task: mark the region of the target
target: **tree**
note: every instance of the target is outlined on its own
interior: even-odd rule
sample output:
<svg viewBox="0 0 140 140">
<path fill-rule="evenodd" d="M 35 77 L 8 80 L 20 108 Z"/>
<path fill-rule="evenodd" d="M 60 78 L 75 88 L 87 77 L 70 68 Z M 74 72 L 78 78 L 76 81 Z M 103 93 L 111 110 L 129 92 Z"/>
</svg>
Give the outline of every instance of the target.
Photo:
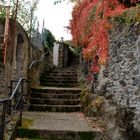
<svg viewBox="0 0 140 140">
<path fill-rule="evenodd" d="M 43 32 L 42 36 L 42 40 L 44 44 L 45 48 L 49 48 L 52 49 L 54 41 L 55 42 L 56 41 L 54 36 L 53 35 L 48 29 L 44 29 Z"/>
<path fill-rule="evenodd" d="M 17 17 L 17 21 L 21 24 L 26 31 L 29 32 L 31 31 L 31 28 L 35 28 L 36 17 L 34 16 L 34 12 L 37 8 L 37 6 L 39 2 L 39 0 L 33 0 L 32 5 L 31 2 L 28 0 L 18 0 Z M 10 0 L 10 17 L 13 18 L 14 18 L 15 14 L 16 4 L 17 1 L 15 0 Z M 0 17 L 5 17 L 6 15 L 5 8 L 2 8 L 0 11 Z M 8 4 L 7 1 L 8 0 L 1 0 L 0 5 L 4 5 L 4 6 Z"/>
</svg>

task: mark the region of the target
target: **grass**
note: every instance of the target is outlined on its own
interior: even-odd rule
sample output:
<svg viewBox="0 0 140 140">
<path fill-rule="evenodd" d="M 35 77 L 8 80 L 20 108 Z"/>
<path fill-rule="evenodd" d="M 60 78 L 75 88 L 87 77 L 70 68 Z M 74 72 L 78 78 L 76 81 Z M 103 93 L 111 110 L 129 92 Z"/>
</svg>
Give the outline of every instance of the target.
<svg viewBox="0 0 140 140">
<path fill-rule="evenodd" d="M 46 139 L 40 138 L 16 138 L 16 140 L 56 140 L 56 139 L 44 138 Z"/>
</svg>

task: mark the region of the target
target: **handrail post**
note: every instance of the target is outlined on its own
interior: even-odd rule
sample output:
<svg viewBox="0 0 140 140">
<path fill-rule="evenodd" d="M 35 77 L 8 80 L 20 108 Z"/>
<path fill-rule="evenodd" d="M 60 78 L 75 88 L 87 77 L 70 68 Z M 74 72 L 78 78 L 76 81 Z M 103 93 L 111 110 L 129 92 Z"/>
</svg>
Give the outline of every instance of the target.
<svg viewBox="0 0 140 140">
<path fill-rule="evenodd" d="M 8 108 L 7 112 L 10 116 L 11 112 L 11 100 L 9 100 L 8 103 Z M 12 94 L 13 86 L 13 81 L 11 79 L 10 86 L 10 91 L 9 98 Z"/>
<path fill-rule="evenodd" d="M 21 108 L 19 121 L 19 126 L 23 125 L 22 124 L 22 118 L 23 106 L 23 97 L 24 85 L 23 87 L 24 81 L 22 79 L 21 86 L 21 97 L 22 95 L 21 102 L 21 107 L 20 105 Z"/>
<path fill-rule="evenodd" d="M 3 99 L 0 100 L 1 109 L 0 124 L 0 140 L 4 140 L 5 132 L 4 133 L 5 129 L 5 125 L 6 125 L 11 121 L 14 116 L 14 114 L 17 112 L 15 111 L 19 111 L 18 114 L 19 112 L 18 116 L 18 119 L 16 123 L 17 125 L 17 122 L 20 127 L 22 124 L 22 116 L 24 104 L 23 100 L 24 86 L 24 82 L 29 82 L 28 80 L 21 78 L 20 77 L 19 81 L 12 80 L 11 82 L 10 93 L 11 94 L 9 98 Z M 21 97 L 17 98 L 18 100 L 16 104 L 14 105 L 13 106 L 12 100 L 14 100 L 19 94 L 20 96 Z M 16 82 L 17 84 L 15 88 L 14 89 L 13 91 L 13 83 Z M 7 117 L 7 114 L 10 113 L 9 115 L 11 115 Z M 11 135 L 11 139 L 13 134 L 13 132 Z M 15 128 L 16 127 L 12 128 L 15 129 Z M 20 92 L 17 92 L 18 91 Z"/>
<path fill-rule="evenodd" d="M 1 123 L 2 125 L 0 129 L 0 140 L 4 140 L 4 126 L 6 125 L 2 124 L 5 122 L 5 118 L 6 106 L 7 101 L 4 101 L 3 104 L 2 114 L 1 119 Z"/>
</svg>

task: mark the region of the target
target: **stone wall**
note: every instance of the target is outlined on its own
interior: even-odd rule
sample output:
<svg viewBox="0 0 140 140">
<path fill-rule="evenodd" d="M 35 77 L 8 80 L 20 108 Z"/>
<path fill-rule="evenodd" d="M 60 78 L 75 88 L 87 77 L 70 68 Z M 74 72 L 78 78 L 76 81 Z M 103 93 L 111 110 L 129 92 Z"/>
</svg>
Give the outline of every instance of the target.
<svg viewBox="0 0 140 140">
<path fill-rule="evenodd" d="M 64 45 L 61 41 L 59 44 L 59 55 L 58 62 L 59 60 L 58 64 L 58 67 L 62 68 L 63 67 L 64 57 L 63 56 L 64 52 L 63 54 L 64 46 Z"/>
<path fill-rule="evenodd" d="M 58 62 L 59 60 L 58 65 L 59 68 L 66 67 L 69 65 L 69 62 L 71 58 L 69 57 L 71 57 L 70 54 L 71 52 L 68 45 L 63 42 L 58 42 L 59 46 L 59 55 Z M 50 52 L 50 56 L 49 59 L 50 59 L 48 63 L 51 63 L 49 64 L 53 65 L 53 52 Z"/>
<path fill-rule="evenodd" d="M 4 93 L 4 86 L 3 82 L 4 76 L 4 70 L 3 65 L 0 65 L 0 98 Z"/>
<path fill-rule="evenodd" d="M 126 29 L 122 27 L 121 31 L 120 33 L 119 31 L 117 36 L 117 31 L 115 34 L 111 33 L 111 39 L 109 53 L 109 59 L 107 69 L 107 74 L 108 72 L 107 79 L 107 89 L 106 96 L 110 96 L 119 104 L 126 106 L 136 107 L 140 107 L 140 94 L 139 90 L 140 80 L 140 69 L 139 65 L 140 57 L 139 53 L 140 49 L 140 24 L 133 24 L 128 30 L 128 27 L 126 32 Z"/>
<path fill-rule="evenodd" d="M 119 120 L 121 128 L 125 130 L 124 132 L 127 137 L 128 133 L 132 135 L 128 137 L 123 138 L 126 139 L 133 140 L 134 137 L 139 137 L 140 127 L 138 124 L 140 123 L 140 54 L 139 56 L 140 48 L 140 23 L 136 22 L 138 23 L 134 23 L 128 28 L 127 28 L 123 26 L 118 28 L 122 32 L 118 31 L 116 33 L 112 32 L 109 52 L 109 59 L 107 69 L 106 92 L 105 97 L 113 99 L 121 109 L 123 106 L 123 110 L 119 110 L 121 111 L 116 114 L 123 114 L 116 117 L 117 120 Z M 130 115 L 130 112 L 134 114 L 132 117 L 125 117 Z M 123 116 L 124 112 L 128 115 Z M 129 130 L 129 132 L 126 131 Z"/>
<path fill-rule="evenodd" d="M 109 58 L 108 63 L 106 67 L 101 67 L 101 72 L 99 75 L 99 83 L 97 89 L 96 88 L 97 93 L 105 97 L 106 99 L 107 100 L 115 103 L 115 114 L 113 118 L 113 121 L 111 123 L 111 119 L 107 119 L 109 124 L 110 122 L 113 127 L 114 128 L 118 128 L 119 132 L 112 130 L 113 134 L 116 135 L 120 134 L 120 138 L 123 140 L 135 140 L 139 139 L 140 129 L 140 74 L 140 22 L 135 22 L 126 27 L 126 24 L 119 24 L 114 30 L 110 32 L 110 39 Z M 107 110 L 106 108 L 107 112 L 108 114 L 108 108 Z M 114 139 L 111 140 L 115 140 L 115 137 Z"/>
<path fill-rule="evenodd" d="M 8 41 L 8 46 L 6 54 L 6 63 L 5 65 L 1 64 L 0 67 L 0 97 L 3 98 L 9 95 L 10 89 L 10 84 L 11 80 L 18 80 L 21 78 L 29 79 L 29 74 L 30 76 L 29 69 L 29 65 L 31 64 L 32 60 L 37 60 L 41 58 L 42 52 L 42 51 L 31 44 L 27 35 L 22 26 L 17 22 L 16 27 L 16 35 L 15 40 L 13 45 L 13 27 L 14 21 L 12 20 L 10 20 L 9 34 Z M 0 23 L 3 27 L 4 29 L 4 25 L 5 21 L 4 20 L 0 20 Z M 26 85 L 25 87 L 27 87 Z"/>
<path fill-rule="evenodd" d="M 43 53 L 43 51 L 39 49 L 32 44 L 31 43 L 30 50 L 30 62 L 29 66 L 30 68 L 28 70 L 28 79 L 30 80 L 30 84 L 32 87 L 40 85 L 39 84 L 39 80 L 40 74 L 45 65 L 44 63 L 47 63 L 46 59 L 46 55 L 44 56 L 41 62 L 38 62 L 41 60 Z M 31 65 L 34 60 L 35 62 L 31 67 Z"/>
</svg>

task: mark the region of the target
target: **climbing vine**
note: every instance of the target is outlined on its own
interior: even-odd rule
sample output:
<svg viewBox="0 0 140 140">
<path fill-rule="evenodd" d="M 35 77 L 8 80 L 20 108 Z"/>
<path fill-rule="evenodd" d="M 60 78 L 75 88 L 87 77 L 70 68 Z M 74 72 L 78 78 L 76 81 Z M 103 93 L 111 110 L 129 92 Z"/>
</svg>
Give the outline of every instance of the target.
<svg viewBox="0 0 140 140">
<path fill-rule="evenodd" d="M 83 48 L 83 57 L 87 60 L 92 60 L 92 64 L 90 70 L 93 73 L 98 73 L 100 69 L 99 66 L 102 65 L 106 65 L 107 59 L 108 59 L 109 39 L 109 34 L 108 32 L 112 27 L 110 20 L 113 16 L 117 16 L 122 14 L 125 10 L 132 6 L 135 6 L 140 0 L 89 0 L 81 0 L 83 1 L 78 1 L 73 9 L 72 15 L 72 19 L 70 23 L 70 27 L 71 33 L 73 37 L 73 44 L 76 46 L 82 46 Z M 98 60 L 97 58 L 98 55 Z"/>
</svg>

